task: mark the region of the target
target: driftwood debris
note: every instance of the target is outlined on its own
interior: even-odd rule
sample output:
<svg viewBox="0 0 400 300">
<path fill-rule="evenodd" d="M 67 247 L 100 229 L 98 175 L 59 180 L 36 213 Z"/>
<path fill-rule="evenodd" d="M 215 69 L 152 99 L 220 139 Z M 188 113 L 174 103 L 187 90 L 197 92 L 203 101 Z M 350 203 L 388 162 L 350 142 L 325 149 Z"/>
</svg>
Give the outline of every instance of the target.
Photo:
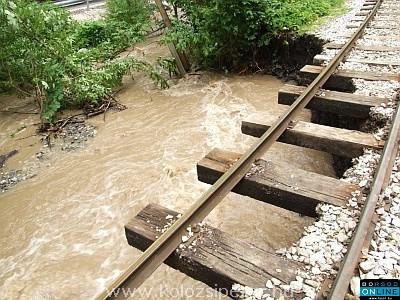
<svg viewBox="0 0 400 300">
<path fill-rule="evenodd" d="M 3 155 L 0 155 L 0 168 L 2 168 L 3 167 L 5 162 L 6 162 L 6 160 L 15 155 L 18 153 L 18 150 L 14 150 L 10 151 L 10 152 Z"/>
</svg>

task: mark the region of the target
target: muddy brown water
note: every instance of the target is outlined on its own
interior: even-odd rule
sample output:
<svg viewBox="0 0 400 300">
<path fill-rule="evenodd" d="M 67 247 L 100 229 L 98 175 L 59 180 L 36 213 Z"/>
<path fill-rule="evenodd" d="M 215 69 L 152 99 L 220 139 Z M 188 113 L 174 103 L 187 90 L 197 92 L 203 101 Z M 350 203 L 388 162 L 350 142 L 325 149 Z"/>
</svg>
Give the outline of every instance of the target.
<svg viewBox="0 0 400 300">
<path fill-rule="evenodd" d="M 122 227 L 151 201 L 183 213 L 209 186 L 197 181 L 195 165 L 214 146 L 243 153 L 256 139 L 240 134 L 240 121 L 253 112 L 262 111 L 271 116 L 279 116 L 287 108 L 277 104 L 277 92 L 283 83 L 278 79 L 267 76 L 231 76 L 207 72 L 200 75 L 191 75 L 173 83 L 170 89 L 162 91 L 155 88 L 147 78 L 141 77 L 133 81 L 127 77 L 118 97 L 129 109 L 116 113 L 108 113 L 105 123 L 102 116 L 90 120 L 99 130 L 84 149 L 68 153 L 54 152 L 51 158 L 37 170 L 37 176 L 19 184 L 0 196 L 1 224 L 0 273 L 0 299 L 92 299 L 126 268 L 128 264 L 138 258 L 141 252 L 127 245 Z M 299 238 L 305 225 L 310 224 L 311 219 L 239 195 L 231 194 L 207 217 L 207 222 L 239 238 L 271 250 L 290 245 Z M 179 299 L 196 298 L 219 299 L 221 295 L 205 290 L 207 286 L 163 265 L 142 286 L 143 294 L 135 294 L 134 299 Z M 9 133 L 19 130 L 21 124 L 34 123 L 36 115 L 12 115 L 2 113 L 0 122 L 1 142 L 1 153 L 17 148 L 22 151 L 7 162 L 9 169 L 29 164 L 38 148 L 37 136 L 16 141 L 18 137 L 28 136 L 35 132 L 30 126 L 11 138 Z M 320 152 L 278 144 L 267 153 L 268 159 L 287 162 L 310 171 L 333 176 L 330 156 Z M 24 103 L 10 96 L 1 96 L 7 108 L 17 108 Z M 153 43 L 136 51 L 168 54 L 166 50 Z M 310 116 L 305 112 L 300 118 L 307 120 Z"/>
</svg>

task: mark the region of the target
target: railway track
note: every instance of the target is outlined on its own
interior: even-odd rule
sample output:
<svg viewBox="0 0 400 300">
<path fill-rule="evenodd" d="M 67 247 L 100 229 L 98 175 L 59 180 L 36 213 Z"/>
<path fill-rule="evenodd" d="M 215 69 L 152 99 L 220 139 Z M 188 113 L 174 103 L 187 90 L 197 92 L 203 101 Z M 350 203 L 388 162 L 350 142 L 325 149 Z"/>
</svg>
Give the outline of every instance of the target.
<svg viewBox="0 0 400 300">
<path fill-rule="evenodd" d="M 291 166 L 278 166 L 262 159 L 263 154 L 277 141 L 328 152 L 343 157 L 356 157 L 362 154 L 364 148 L 383 150 L 380 163 L 346 255 L 333 285 L 329 299 L 343 299 L 358 262 L 362 248 L 369 239 L 376 205 L 388 179 L 388 172 L 392 167 L 398 148 L 398 135 L 400 123 L 400 110 L 396 110 L 387 142 L 378 141 L 370 134 L 356 131 L 297 121 L 296 116 L 305 108 L 359 118 L 367 118 L 370 109 L 386 99 L 375 97 L 362 97 L 346 92 L 352 89 L 352 77 L 367 80 L 399 80 L 399 75 L 390 73 L 377 75 L 371 72 L 357 72 L 338 69 L 339 65 L 356 46 L 357 41 L 374 19 L 384 0 L 367 0 L 359 15 L 357 29 L 344 44 L 332 44 L 325 46 L 338 50 L 335 57 L 319 56 L 314 60 L 317 65 L 328 61 L 325 66 L 305 66 L 301 71 L 305 79 L 311 82 L 307 87 L 286 86 L 280 91 L 279 102 L 290 106 L 285 114 L 278 119 L 269 122 L 249 121 L 243 122 L 242 129 L 244 133 L 259 137 L 257 142 L 244 155 L 216 149 L 209 153 L 197 166 L 200 180 L 214 185 L 182 215 L 160 206 L 150 205 L 141 211 L 125 228 L 129 244 L 144 251 L 143 255 L 126 269 L 97 299 L 124 299 L 128 295 L 119 291 L 128 288 L 132 291 L 137 288 L 164 262 L 173 267 L 222 291 L 233 297 L 240 297 L 248 294 L 244 287 L 264 287 L 251 290 L 253 299 L 261 299 L 263 295 L 276 296 L 277 289 L 284 299 L 302 299 L 309 296 L 306 285 L 315 290 L 314 281 L 310 280 L 304 282 L 297 277 L 305 270 L 303 263 L 291 260 L 238 240 L 219 230 L 203 223 L 204 218 L 232 191 L 309 216 L 317 217 L 315 207 L 327 205 L 347 207 L 349 197 L 360 201 L 362 196 L 359 186 L 296 169 Z M 318 287 L 316 298 L 324 298 L 329 287 Z M 393 51 L 381 47 L 381 51 Z"/>
<path fill-rule="evenodd" d="M 89 9 L 91 7 L 96 7 L 101 6 L 105 4 L 105 0 L 54 0 L 53 3 L 57 6 L 65 8 L 69 10 Z"/>
</svg>

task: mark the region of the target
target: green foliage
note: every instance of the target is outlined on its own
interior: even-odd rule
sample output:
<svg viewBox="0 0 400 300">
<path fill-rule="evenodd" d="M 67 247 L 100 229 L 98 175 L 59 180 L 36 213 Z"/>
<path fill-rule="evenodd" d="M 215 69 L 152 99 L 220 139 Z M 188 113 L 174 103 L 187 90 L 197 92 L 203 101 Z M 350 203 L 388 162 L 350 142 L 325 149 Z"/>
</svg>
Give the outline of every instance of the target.
<svg viewBox="0 0 400 300">
<path fill-rule="evenodd" d="M 82 49 L 84 48 L 90 50 L 90 54 L 92 58 L 101 61 L 115 57 L 119 53 L 128 47 L 134 44 L 142 38 L 142 36 L 138 34 L 134 38 L 132 34 L 129 38 L 126 33 L 122 31 L 118 24 L 113 22 L 97 21 L 87 21 L 79 26 L 74 36 L 74 39 L 78 48 Z"/>
<path fill-rule="evenodd" d="M 97 21 L 93 21 L 91 22 L 86 22 L 79 26 L 77 30 L 76 37 L 76 41 L 79 48 L 97 47 L 108 40 L 109 33 L 106 29 L 105 23 Z"/>
<path fill-rule="evenodd" d="M 94 104 L 99 103 L 112 92 L 113 88 L 121 84 L 123 76 L 137 71 L 144 72 L 163 88 L 168 86 L 166 80 L 158 74 L 150 64 L 130 58 L 126 59 L 106 60 L 138 40 L 143 34 L 139 32 L 134 32 L 134 28 L 143 30 L 136 22 L 126 31 L 122 30 L 127 23 L 118 22 L 111 17 L 103 22 L 91 22 L 79 24 L 71 19 L 68 12 L 52 5 L 20 0 L 11 1 L 5 0 L 0 0 L 0 66 L 0 88 L 15 91 L 24 96 L 33 96 L 41 110 L 42 121 L 56 122 L 56 114 L 59 109 L 72 106 L 81 107 L 88 103 Z M 144 11 L 138 14 L 140 20 L 145 20 Z M 135 0 L 136 5 L 143 1 Z M 121 0 L 109 0 L 115 3 Z"/>
<path fill-rule="evenodd" d="M 150 25 L 150 18 L 155 6 L 149 4 L 147 0 L 108 0 L 106 1 L 108 13 L 106 18 L 106 22 L 113 31 L 113 36 L 114 42 L 117 40 L 125 41 L 129 46 L 135 43 L 144 36 L 145 36 Z"/>
<path fill-rule="evenodd" d="M 174 21 L 174 30 L 169 32 L 167 41 L 179 41 L 178 48 L 190 52 L 200 64 L 206 67 L 212 67 L 235 69 L 243 60 L 252 61 L 260 48 L 270 43 L 272 39 L 276 38 L 290 31 L 297 31 L 315 20 L 320 16 L 328 14 L 331 8 L 344 0 L 219 0 L 174 0 L 173 4 L 181 7 L 185 14 L 184 18 Z"/>
<path fill-rule="evenodd" d="M 174 76 L 172 75 L 177 75 L 179 74 L 176 63 L 175 59 L 172 57 L 160 57 L 157 59 L 157 63 L 160 67 L 168 72 L 170 77 Z"/>
<path fill-rule="evenodd" d="M 154 7 L 146 1 L 140 0 L 108 0 L 106 3 L 108 12 L 107 19 L 120 23 L 121 23 L 135 32 L 140 32 L 146 29 L 149 24 L 149 20 Z"/>
<path fill-rule="evenodd" d="M 110 0 L 106 1 L 108 13 L 106 18 L 100 21 L 89 21 L 84 23 L 78 27 L 74 38 L 79 48 L 90 48 L 92 57 L 101 60 L 108 59 L 114 57 L 119 53 L 129 47 L 142 40 L 145 35 L 150 24 L 150 18 L 153 7 L 144 0 Z"/>
</svg>

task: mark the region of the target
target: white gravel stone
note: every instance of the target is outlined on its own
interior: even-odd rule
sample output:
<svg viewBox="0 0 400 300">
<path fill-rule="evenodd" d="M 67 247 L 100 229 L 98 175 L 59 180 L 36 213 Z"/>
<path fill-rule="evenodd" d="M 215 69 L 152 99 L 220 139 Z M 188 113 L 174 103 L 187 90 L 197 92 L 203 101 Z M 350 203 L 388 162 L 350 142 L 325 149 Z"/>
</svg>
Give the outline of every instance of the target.
<svg viewBox="0 0 400 300">
<path fill-rule="evenodd" d="M 385 275 L 386 273 L 383 268 L 379 267 L 375 267 L 373 271 L 373 274 L 376 275 Z"/>
<path fill-rule="evenodd" d="M 271 280 L 268 280 L 266 284 L 266 287 L 269 289 L 273 289 L 274 287 L 274 285 Z"/>
<path fill-rule="evenodd" d="M 89 10 L 83 9 L 85 10 L 79 10 L 71 13 L 71 17 L 76 20 L 80 22 L 89 21 L 95 21 L 101 19 L 102 17 L 106 15 L 106 11 L 105 7 L 100 5 L 94 6 L 93 7 L 93 4 Z"/>
<path fill-rule="evenodd" d="M 244 294 L 247 296 L 252 296 L 254 292 L 253 288 L 249 287 L 250 286 L 245 286 L 244 290 Z"/>
<path fill-rule="evenodd" d="M 391 222 L 394 226 L 399 227 L 400 227 L 400 218 L 398 217 L 394 217 Z"/>
<path fill-rule="evenodd" d="M 292 281 L 290 284 L 290 290 L 291 290 L 296 293 L 298 293 L 302 292 L 303 287 L 303 283 L 299 281 Z"/>
<path fill-rule="evenodd" d="M 376 264 L 374 261 L 364 261 L 359 264 L 359 266 L 362 271 L 362 272 L 367 273 L 375 268 Z"/>
<path fill-rule="evenodd" d="M 279 286 L 281 283 L 281 281 L 279 279 L 275 278 L 273 278 L 272 276 L 271 281 L 275 286 Z"/>
<path fill-rule="evenodd" d="M 354 277 L 351 279 L 350 286 L 351 290 L 354 296 L 360 297 L 360 277 Z"/>
<path fill-rule="evenodd" d="M 355 14 L 359 11 L 363 4 L 363 1 L 359 0 L 350 0 L 345 3 L 346 8 L 347 8 L 349 12 L 339 17 L 335 17 L 335 19 L 330 22 L 328 22 L 318 29 L 318 32 L 314 33 L 318 36 L 326 40 L 335 40 L 335 41 L 339 40 L 340 36 L 354 32 L 354 29 L 349 29 L 344 26 L 353 19 Z"/>
<path fill-rule="evenodd" d="M 305 279 L 305 284 L 306 284 L 312 287 L 317 288 L 321 285 L 316 281 L 308 279 L 306 281 Z"/>
<path fill-rule="evenodd" d="M 253 295 L 256 299 L 262 299 L 263 294 L 263 290 L 262 288 L 258 288 L 254 290 Z"/>
</svg>

